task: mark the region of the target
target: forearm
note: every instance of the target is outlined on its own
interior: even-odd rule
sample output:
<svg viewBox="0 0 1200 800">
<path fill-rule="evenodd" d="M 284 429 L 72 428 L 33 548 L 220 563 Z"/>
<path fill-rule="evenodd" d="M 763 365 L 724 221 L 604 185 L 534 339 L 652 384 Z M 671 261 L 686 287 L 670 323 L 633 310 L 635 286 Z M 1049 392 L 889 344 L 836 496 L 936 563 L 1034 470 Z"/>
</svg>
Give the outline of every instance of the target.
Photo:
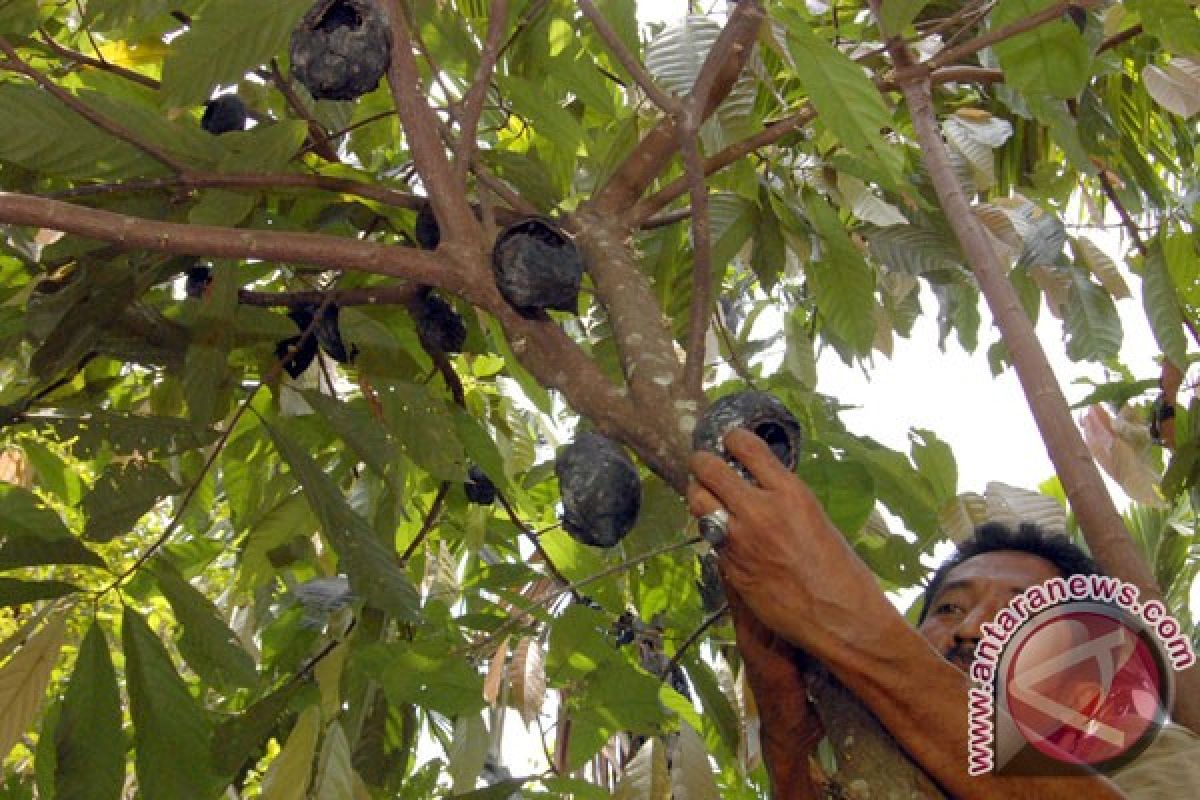
<svg viewBox="0 0 1200 800">
<path fill-rule="evenodd" d="M 877 716 L 882 724 L 921 767 L 952 796 L 961 800 L 1004 798 L 1067 800 L 1083 796 L 1091 800 L 1118 800 L 1126 796 L 1109 781 L 1098 775 L 1064 777 L 1001 776 L 990 773 L 979 776 L 968 776 L 968 678 L 932 650 L 897 614 L 895 619 L 882 622 L 880 636 L 865 641 L 879 643 L 865 647 L 860 637 L 857 648 L 848 646 L 825 662 L 833 674 Z"/>
</svg>

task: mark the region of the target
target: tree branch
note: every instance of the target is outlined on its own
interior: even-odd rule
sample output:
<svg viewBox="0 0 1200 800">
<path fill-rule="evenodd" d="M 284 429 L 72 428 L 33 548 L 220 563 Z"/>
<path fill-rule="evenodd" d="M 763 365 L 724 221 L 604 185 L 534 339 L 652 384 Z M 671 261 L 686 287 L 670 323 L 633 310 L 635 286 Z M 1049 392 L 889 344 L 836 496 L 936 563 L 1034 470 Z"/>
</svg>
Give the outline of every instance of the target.
<svg viewBox="0 0 1200 800">
<path fill-rule="evenodd" d="M 313 151 L 326 160 L 335 163 L 340 163 L 340 159 L 328 133 L 312 114 L 295 91 L 288 77 L 282 72 L 277 59 L 272 58 L 270 66 L 272 79 L 277 88 L 284 97 L 287 104 L 296 115 L 307 124 Z"/>
<path fill-rule="evenodd" d="M 0 67 L 24 75 L 76 113 L 101 130 L 137 148 L 175 172 L 187 172 L 187 166 L 184 162 L 141 137 L 128 128 L 98 112 L 69 92 L 63 89 L 22 59 L 17 51 L 5 37 L 0 36 L 0 51 L 8 55 L 8 60 L 0 63 Z"/>
<path fill-rule="evenodd" d="M 285 292 L 264 292 L 248 290 L 239 290 L 238 302 L 246 305 L 258 307 L 292 307 L 308 305 L 318 305 L 328 298 L 339 307 L 346 307 L 366 305 L 404 305 L 420 291 L 419 284 L 406 282 L 402 284 L 360 288 L 324 291 L 320 290 Z"/>
<path fill-rule="evenodd" d="M 508 0 L 492 0 L 489 15 L 489 28 L 483 51 L 472 84 L 463 101 L 459 125 L 459 137 L 455 154 L 455 166 L 459 183 L 465 185 L 466 176 L 474 155 L 478 127 L 491 78 L 496 66 L 503 43 L 502 39 L 508 15 Z"/>
<path fill-rule="evenodd" d="M 1098 6 L 1102 0 L 1064 0 L 1024 18 L 999 28 L 995 28 L 962 44 L 944 49 L 918 66 L 934 69 L 957 63 L 986 48 L 1061 18 L 1072 7 L 1088 9 Z"/>
<path fill-rule="evenodd" d="M 682 378 L 684 391 L 688 397 L 700 399 L 703 395 L 703 384 L 705 347 L 713 303 L 714 286 L 709 208 L 703 161 L 700 152 L 695 130 L 688 124 L 681 132 L 681 146 L 686 176 L 690 186 L 692 216 L 691 233 L 693 252 L 692 288 L 689 326 L 685 349 L 686 359 Z"/>
</svg>

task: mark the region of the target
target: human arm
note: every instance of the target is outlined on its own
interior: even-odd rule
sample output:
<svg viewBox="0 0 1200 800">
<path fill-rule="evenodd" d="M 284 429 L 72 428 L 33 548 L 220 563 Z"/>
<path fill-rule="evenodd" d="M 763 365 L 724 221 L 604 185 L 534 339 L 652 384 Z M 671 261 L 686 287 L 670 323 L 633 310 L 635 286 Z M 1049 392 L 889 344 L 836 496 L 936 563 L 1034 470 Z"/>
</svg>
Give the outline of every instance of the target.
<svg viewBox="0 0 1200 800">
<path fill-rule="evenodd" d="M 753 475 L 759 486 L 745 482 L 715 455 L 695 454 L 691 464 L 698 483 L 688 495 L 693 514 L 701 515 L 721 506 L 729 511 L 728 538 L 720 551 L 720 566 L 726 582 L 764 624 L 821 662 L 878 717 L 887 730 L 920 766 L 952 796 L 962 798 L 1074 798 L 1086 792 L 1090 800 L 1124 797 L 1112 783 L 1099 775 L 1078 777 L 972 776 L 967 775 L 968 678 L 938 654 L 900 616 L 877 585 L 874 576 L 830 522 L 809 489 L 779 462 L 755 435 L 735 430 L 724 439 L 727 448 Z"/>
</svg>

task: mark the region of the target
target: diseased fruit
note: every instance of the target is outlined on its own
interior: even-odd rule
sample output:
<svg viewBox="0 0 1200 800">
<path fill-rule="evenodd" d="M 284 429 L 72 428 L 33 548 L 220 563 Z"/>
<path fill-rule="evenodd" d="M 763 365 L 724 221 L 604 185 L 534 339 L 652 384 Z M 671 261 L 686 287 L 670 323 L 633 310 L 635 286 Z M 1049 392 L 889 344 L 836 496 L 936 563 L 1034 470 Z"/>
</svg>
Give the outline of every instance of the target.
<svg viewBox="0 0 1200 800">
<path fill-rule="evenodd" d="M 469 502 L 481 505 L 492 505 L 496 498 L 496 490 L 494 485 L 481 468 L 475 465 L 471 465 L 468 470 L 468 479 L 464 484 L 464 489 Z"/>
<path fill-rule="evenodd" d="M 573 442 L 560 450 L 555 466 L 563 505 L 563 527 L 573 538 L 587 545 L 606 548 L 616 545 L 633 527 L 640 509 L 642 494 L 640 479 L 635 466 L 619 445 L 599 434 L 586 432 L 578 435 Z"/>
<path fill-rule="evenodd" d="M 247 118 L 247 110 L 243 102 L 236 94 L 225 94 L 210 100 L 206 105 L 201 120 L 201 125 L 204 130 L 214 135 L 218 135 L 234 131 L 241 131 L 245 129 Z"/>
<path fill-rule="evenodd" d="M 292 34 L 290 50 L 293 76 L 316 98 L 341 101 L 352 100 L 376 88 L 390 63 L 391 47 L 391 32 L 386 16 L 374 0 L 318 0 Z"/>
<path fill-rule="evenodd" d="M 419 340 L 423 348 L 431 354 L 440 353 L 452 354 L 462 352 L 467 334 L 465 323 L 453 306 L 427 289 L 425 289 L 410 307 L 417 329 Z"/>
<path fill-rule="evenodd" d="M 425 201 L 418 211 L 414 229 L 414 236 L 419 246 L 426 250 L 433 250 L 437 248 L 440 242 L 440 228 L 431 203 Z"/>
<path fill-rule="evenodd" d="M 295 336 L 279 341 L 276 345 L 275 350 L 276 358 L 281 362 L 284 368 L 293 379 L 298 379 L 308 368 L 316 356 L 318 347 L 315 337 L 311 335 L 307 337 Z"/>
<path fill-rule="evenodd" d="M 211 268 L 204 266 L 195 266 L 188 268 L 186 273 L 185 292 L 186 296 L 190 298 L 199 299 L 203 297 L 212 279 Z"/>
<path fill-rule="evenodd" d="M 782 402 L 772 395 L 759 391 L 745 391 L 724 396 L 713 402 L 701 418 L 693 433 L 693 449 L 711 452 L 723 457 L 735 471 L 745 479 L 753 480 L 746 469 L 728 454 L 722 440 L 726 433 L 735 428 L 746 428 L 764 440 L 779 460 L 790 470 L 795 468 L 802 443 L 803 433 L 799 423 Z"/>
<path fill-rule="evenodd" d="M 524 316 L 531 317 L 546 310 L 576 311 L 583 270 L 582 258 L 572 240 L 549 220 L 533 217 L 513 224 L 500 233 L 493 248 L 492 263 L 497 287 L 508 303 Z"/>
<path fill-rule="evenodd" d="M 336 303 L 324 304 L 324 309 L 314 329 L 317 344 L 332 358 L 339 363 L 350 363 L 358 352 L 356 347 L 348 351 L 342 339 L 339 326 L 339 312 Z M 321 307 L 317 304 L 301 304 L 292 307 L 287 313 L 302 333 L 307 330 L 312 323 L 314 316 Z"/>
</svg>

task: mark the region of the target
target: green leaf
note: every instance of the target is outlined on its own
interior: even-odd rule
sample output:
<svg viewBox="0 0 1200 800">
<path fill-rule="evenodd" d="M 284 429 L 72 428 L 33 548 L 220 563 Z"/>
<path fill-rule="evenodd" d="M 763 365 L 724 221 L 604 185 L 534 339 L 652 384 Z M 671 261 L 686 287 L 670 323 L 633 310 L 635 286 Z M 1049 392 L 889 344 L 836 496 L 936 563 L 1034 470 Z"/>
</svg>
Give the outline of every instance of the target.
<svg viewBox="0 0 1200 800">
<path fill-rule="evenodd" d="M 1068 20 L 1061 18 L 997 43 L 994 47 L 1008 84 L 1021 91 L 1036 94 L 1047 94 L 1061 98 L 1077 97 L 1090 78 L 1091 56 L 1089 46 L 1077 28 Z M 1053 4 L 1057 0 L 1000 0 L 991 16 L 991 28 L 996 29 L 1031 16 Z"/>
<path fill-rule="evenodd" d="M 883 447 L 870 438 L 831 433 L 825 436 L 827 443 L 845 450 L 848 455 L 866 466 L 874 482 L 879 499 L 894 513 L 901 517 L 909 529 L 923 537 L 935 535 L 938 530 L 938 514 L 940 507 L 936 494 L 925 478 L 917 471 L 903 454 Z"/>
<path fill-rule="evenodd" d="M 352 767 L 350 747 L 340 724 L 335 720 L 327 727 L 319 758 L 315 800 L 347 800 L 355 796 L 354 791 L 356 776 Z"/>
<path fill-rule="evenodd" d="M 830 43 L 817 36 L 801 16 L 791 10 L 781 10 L 777 17 L 788 27 L 788 49 L 796 66 L 796 74 L 806 89 L 820 119 L 852 154 L 879 165 L 893 185 L 900 185 L 904 158 L 901 148 L 890 144 L 884 139 L 881 130 L 893 128 L 892 114 L 883 103 L 881 95 L 862 68 Z"/>
<path fill-rule="evenodd" d="M 90 541 L 107 542 L 118 536 L 131 532 L 140 518 L 154 507 L 162 497 L 179 493 L 182 489 L 161 466 L 153 462 L 131 461 L 122 464 L 111 464 L 106 468 L 83 501 L 83 512 L 88 517 L 83 536 Z"/>
<path fill-rule="evenodd" d="M 180 653 L 195 672 L 207 683 L 216 688 L 228 691 L 240 687 L 253 687 L 257 681 L 257 671 L 254 661 L 222 618 L 213 603 L 179 575 L 169 563 L 159 559 L 152 562 L 152 571 L 161 591 L 171 606 L 183 631 L 177 642 Z"/>
<path fill-rule="evenodd" d="M 923 429 L 913 429 L 910 433 L 913 460 L 921 474 L 933 489 L 933 497 L 936 502 L 944 503 L 957 496 L 957 465 L 951 448 L 932 431 Z"/>
<path fill-rule="evenodd" d="M 94 620 L 81 644 L 72 675 L 65 694 L 59 719 L 54 732 L 56 763 L 54 783 L 56 800 L 118 800 L 124 787 L 126 767 L 126 741 L 122 726 L 121 700 L 108 645 L 101 625 Z"/>
<path fill-rule="evenodd" d="M 214 421 L 218 413 L 219 388 L 225 376 L 228 354 L 224 349 L 208 344 L 198 342 L 188 349 L 183 378 L 183 388 L 188 404 L 191 419 L 198 425 L 207 425 Z"/>
<path fill-rule="evenodd" d="M 1187 343 L 1183 330 L 1183 320 L 1178 298 L 1169 272 L 1162 238 L 1155 238 L 1149 245 L 1149 252 L 1142 265 L 1142 295 L 1143 307 L 1155 338 L 1164 355 L 1181 370 L 1187 369 Z"/>
<path fill-rule="evenodd" d="M 424 386 L 406 383 L 397 383 L 380 392 L 386 419 L 403 454 L 427 471 L 434 477 L 443 480 L 462 481 L 467 471 L 463 449 L 457 437 L 453 419 L 446 404 L 435 399 Z"/>
<path fill-rule="evenodd" d="M 310 706 L 301 713 L 286 742 L 269 767 L 262 783 L 262 800 L 305 800 L 311 778 L 317 740 L 320 728 L 321 714 L 319 706 Z"/>
<path fill-rule="evenodd" d="M 164 63 L 162 92 L 168 105 L 176 107 L 194 105 L 206 101 L 216 85 L 237 84 L 247 71 L 264 64 L 282 51 L 298 22 L 311 5 L 310 0 L 279 0 L 269 3 L 246 3 L 241 0 L 211 0 L 185 33 L 173 42 Z"/>
<path fill-rule="evenodd" d="M 30 34 L 36 30 L 39 21 L 38 6 L 37 0 L 10 0 L 0 5 L 0 34 L 8 35 L 23 36 Z"/>
<path fill-rule="evenodd" d="M 7 578 L 0 578 L 0 607 L 9 607 L 18 606 L 47 599 L 51 599 L 82 591 L 81 587 L 71 583 L 56 580 L 42 581 L 25 581 Z"/>
<path fill-rule="evenodd" d="M 574 152 L 585 138 L 583 128 L 573 115 L 561 105 L 559 101 L 533 82 L 513 75 L 500 80 L 506 97 L 512 103 L 514 111 L 532 125 L 539 134 L 567 152 Z"/>
<path fill-rule="evenodd" d="M 289 495 L 251 524 L 244 540 L 237 585 L 240 590 L 252 589 L 266 582 L 276 571 L 270 560 L 271 551 L 287 544 L 297 537 L 306 537 L 317 531 L 318 527 L 304 494 L 300 492 Z"/>
<path fill-rule="evenodd" d="M 450 774 L 455 795 L 460 795 L 474 787 L 486 761 L 489 747 L 489 739 L 486 725 L 481 715 L 476 712 L 459 716 L 455 723 L 453 738 L 448 752 L 449 758 L 448 770 Z"/>
<path fill-rule="evenodd" d="M 215 431 L 196 425 L 186 420 L 170 417 L 134 414 L 95 410 L 78 412 L 59 409 L 53 413 L 41 414 L 29 424 L 35 427 L 45 427 L 53 430 L 60 440 L 70 442 L 75 453 L 81 458 L 91 458 L 108 449 L 121 454 L 177 454 L 183 451 L 197 449 L 212 443 L 218 437 Z"/>
<path fill-rule="evenodd" d="M 908 25 L 912 23 L 921 10 L 928 4 L 930 0 L 890 0 L 881 4 L 880 17 L 880 26 L 886 37 L 901 34 Z"/>
<path fill-rule="evenodd" d="M 395 486 L 395 470 L 391 468 L 394 461 L 395 444 L 386 429 L 363 405 L 352 405 L 333 398 L 319 391 L 311 390 L 302 393 L 306 401 L 327 423 L 337 436 L 341 438 L 358 457 L 379 476 L 388 480 Z"/>
<path fill-rule="evenodd" d="M 1167 268 L 1176 293 L 1182 303 L 1194 311 L 1200 310 L 1200 255 L 1197 251 L 1195 237 L 1186 233 L 1177 233 L 1165 238 L 1162 249 Z"/>
<path fill-rule="evenodd" d="M 103 180 L 137 175 L 147 177 L 163 174 L 165 167 L 139 150 L 92 125 L 45 91 L 11 83 L 0 84 L 0 159 L 13 162 L 28 169 L 68 178 Z"/>
<path fill-rule="evenodd" d="M 368 645 L 352 656 L 362 668 L 379 680 L 390 702 L 397 707 L 411 703 L 450 717 L 478 712 L 486 704 L 483 695 L 483 679 L 474 665 L 461 656 L 447 655 L 445 647 L 435 643 Z"/>
<path fill-rule="evenodd" d="M 1080 269 L 1071 269 L 1072 286 L 1068 297 L 1066 320 L 1068 357 L 1075 361 L 1089 360 L 1099 362 L 1118 358 L 1122 337 L 1122 329 L 1116 307 L 1110 295 L 1095 283 Z"/>
<path fill-rule="evenodd" d="M 209 757 L 210 726 L 203 712 L 178 674 L 163 644 L 139 614 L 127 607 L 122 615 L 122 636 L 130 710 L 134 728 L 135 766 L 141 796 L 147 800 L 177 800 L 184 797 L 205 800 L 218 795 Z"/>
<path fill-rule="evenodd" d="M 601 613 L 581 604 L 573 604 L 554 620 L 549 639 L 549 648 L 546 659 L 546 673 L 551 684 L 557 686 L 585 677 L 619 658 L 604 632 L 610 624 Z"/>
<path fill-rule="evenodd" d="M 293 439 L 274 426 L 265 423 L 279 453 L 291 468 L 293 476 L 301 486 L 324 533 L 339 558 L 339 566 L 347 574 L 353 591 L 373 606 L 393 614 L 400 620 L 415 621 L 418 615 L 419 599 L 415 588 L 409 578 L 397 564 L 395 555 L 382 545 L 368 523 L 351 509 L 344 497 L 330 478 Z"/>
<path fill-rule="evenodd" d="M 1192 5 L 1185 0 L 1131 0 L 1129 5 L 1138 11 L 1148 32 L 1159 38 L 1165 49 L 1178 55 L 1200 57 L 1200 21 Z"/>
<path fill-rule="evenodd" d="M 0 667 L 0 762 L 4 761 L 21 736 L 34 724 L 62 646 L 66 630 L 64 614 L 55 612 L 42 627 L 24 643 L 20 650 Z"/>
<path fill-rule="evenodd" d="M 292 681 L 256 702 L 240 714 L 228 718 L 215 725 L 210 749 L 214 766 L 223 779 L 231 779 L 248 760 L 256 761 L 259 750 L 275 728 L 281 716 L 291 701 L 304 687 L 304 683 Z"/>
<path fill-rule="evenodd" d="M 869 472 L 862 464 L 852 461 L 839 461 L 824 453 L 819 453 L 816 459 L 806 460 L 799 465 L 798 474 L 810 487 L 835 526 L 846 535 L 853 535 L 862 529 L 875 506 L 874 483 Z"/>
<path fill-rule="evenodd" d="M 875 277 L 869 265 L 852 243 L 835 211 L 824 199 L 814 194 L 807 194 L 805 205 L 811 222 L 820 234 L 826 250 L 822 258 L 809 264 L 806 270 L 810 286 L 821 319 L 833 334 L 846 342 L 860 355 L 868 353 L 874 340 Z"/>
<path fill-rule="evenodd" d="M 0 536 L 5 539 L 20 537 L 36 538 L 49 541 L 73 538 L 57 513 L 42 502 L 33 492 L 10 483 L 0 482 Z"/>
</svg>

